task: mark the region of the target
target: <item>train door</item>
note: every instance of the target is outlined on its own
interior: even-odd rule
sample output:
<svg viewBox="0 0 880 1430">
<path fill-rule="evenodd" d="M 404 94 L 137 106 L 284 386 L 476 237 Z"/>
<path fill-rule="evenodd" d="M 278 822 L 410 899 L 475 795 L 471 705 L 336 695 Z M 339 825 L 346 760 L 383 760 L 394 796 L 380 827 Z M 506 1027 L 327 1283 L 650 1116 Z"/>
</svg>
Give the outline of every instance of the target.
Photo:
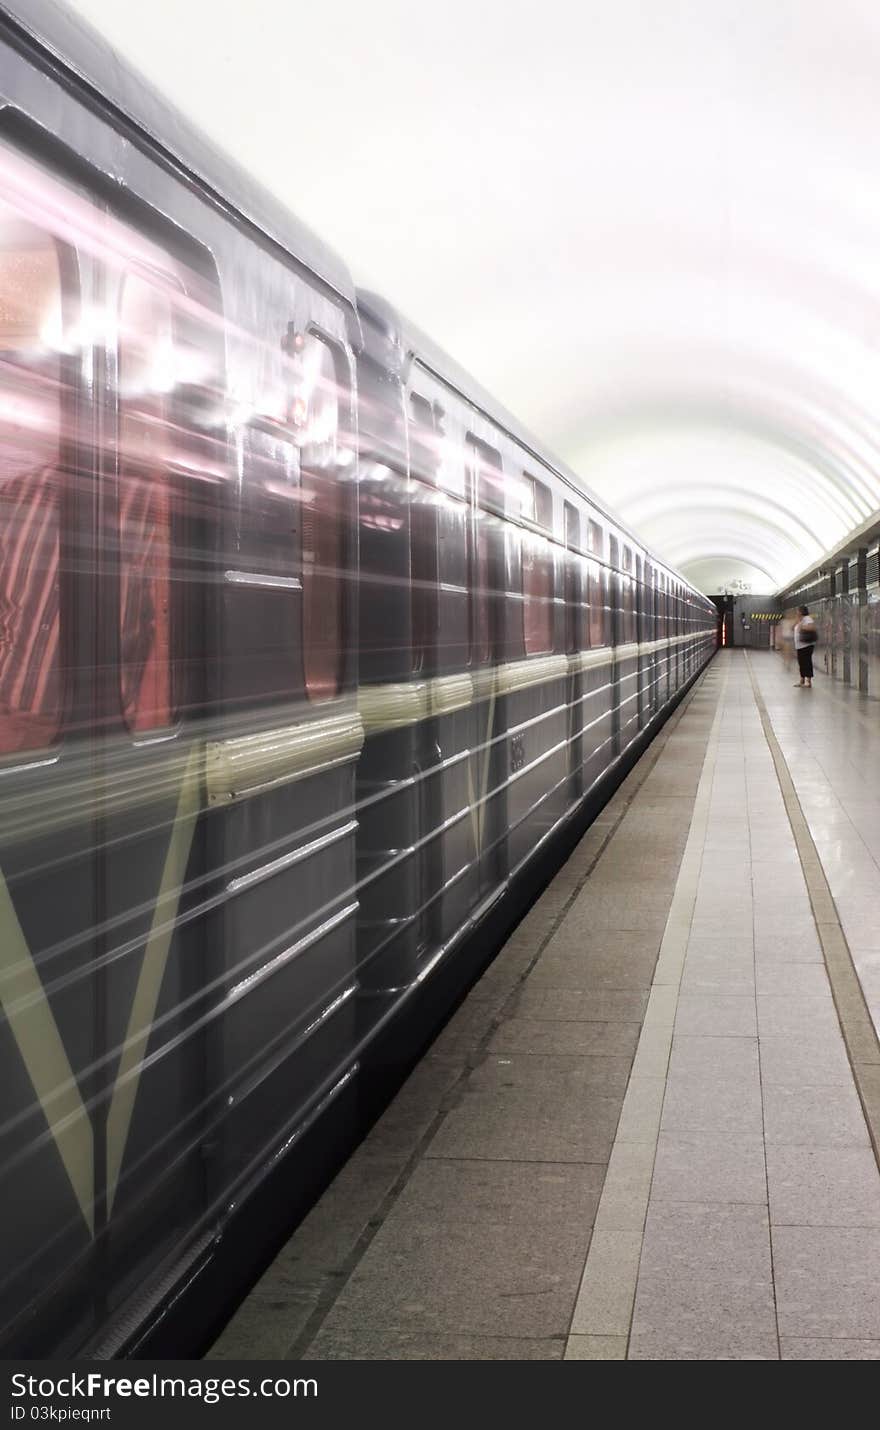
<svg viewBox="0 0 880 1430">
<path fill-rule="evenodd" d="M 177 320 L 201 302 L 201 290 L 145 223 L 115 213 L 93 194 L 4 149 L 0 249 L 4 384 L 11 397 L 2 419 L 3 636 L 0 640 L 0 760 L 3 766 L 0 904 L 4 921 L 3 1068 L 13 1113 L 5 1123 L 10 1245 L 3 1322 L 13 1347 L 82 1345 L 197 1216 L 203 1192 L 196 1127 L 203 1096 L 196 1046 L 184 1027 L 199 967 L 201 933 L 195 922 L 177 936 L 194 868 L 200 768 L 186 714 L 193 690 L 183 685 L 190 596 L 178 559 L 185 543 L 177 472 L 195 455 L 181 435 L 183 371 L 191 361 L 192 332 Z"/>
<path fill-rule="evenodd" d="M 645 557 L 644 564 L 643 605 L 643 634 L 644 656 L 642 661 L 643 671 L 643 694 L 645 723 L 649 723 L 657 712 L 657 649 L 655 571 L 652 563 Z"/>
<path fill-rule="evenodd" d="M 620 551 L 618 538 L 612 535 L 609 540 L 609 567 L 608 571 L 609 593 L 610 637 L 613 654 L 611 701 L 612 727 L 612 755 L 615 759 L 621 753 L 621 664 L 618 652 L 623 643 L 621 607 Z"/>
<path fill-rule="evenodd" d="M 410 392 L 408 412 L 412 518 L 412 592 L 414 637 L 418 650 L 425 712 L 419 730 L 423 790 L 421 840 L 427 957 L 451 946 L 478 901 L 479 870 L 475 862 L 480 817 L 471 797 L 482 766 L 473 753 L 476 726 L 486 709 L 475 710 L 472 675 L 468 668 L 470 639 L 469 540 L 470 509 L 466 502 L 465 447 L 461 413 L 448 392 L 417 366 L 412 374 L 420 390 Z"/>
<path fill-rule="evenodd" d="M 569 676 L 567 691 L 569 763 L 571 773 L 570 800 L 575 805 L 582 796 L 584 788 L 583 715 L 584 671 L 581 657 L 585 611 L 582 589 L 585 575 L 581 552 L 580 514 L 570 502 L 564 502 L 565 531 L 564 578 L 564 648 L 567 656 Z"/>
<path fill-rule="evenodd" d="M 506 590 L 505 493 L 504 476 L 498 451 L 470 433 L 467 438 L 468 584 L 470 607 L 470 672 L 474 690 L 473 733 L 469 763 L 469 797 L 480 903 L 499 892 L 507 870 L 507 764 L 504 734 L 506 710 L 499 701 L 499 677 L 503 656 L 500 592 Z"/>
<path fill-rule="evenodd" d="M 614 659 L 610 572 L 606 561 L 605 534 L 598 521 L 588 518 L 586 578 L 587 616 L 583 634 L 585 648 L 580 655 L 583 677 L 581 725 L 585 792 L 589 790 L 603 775 L 613 759 L 615 720 L 613 704 L 614 694 Z"/>
<path fill-rule="evenodd" d="M 249 252 L 259 276 L 260 307 L 240 284 L 229 282 L 227 320 L 240 339 L 230 351 L 230 384 L 252 396 L 247 417 L 235 433 L 239 480 L 228 487 L 217 554 L 222 574 L 219 579 L 206 768 L 212 910 L 209 969 L 211 1141 L 205 1152 L 213 1206 L 244 1196 L 271 1169 L 279 1154 L 350 1081 L 358 988 L 355 770 L 364 739 L 356 692 L 356 542 L 351 369 L 343 335 L 344 315 L 281 264 Z"/>
<path fill-rule="evenodd" d="M 670 577 L 664 572 L 659 574 L 659 584 L 660 628 L 659 635 L 663 642 L 661 653 L 662 666 L 660 673 L 660 685 L 661 703 L 665 705 L 670 699 L 673 689 L 673 665 L 675 649 L 672 639 L 672 626 L 670 610 Z"/>
<path fill-rule="evenodd" d="M 370 1027 L 386 1005 L 415 981 L 425 949 L 420 911 L 424 903 L 424 856 L 421 841 L 426 816 L 423 774 L 426 692 L 423 674 L 424 640 L 414 638 L 415 620 L 428 615 L 413 592 L 413 522 L 426 515 L 408 471 L 408 419 L 397 344 L 388 341 L 383 319 L 362 305 L 364 345 L 358 361 L 360 431 L 358 502 L 359 592 L 359 703 L 365 729 L 365 745 L 357 770 L 359 1007 L 364 1027 Z M 417 535 L 421 559 L 426 554 Z"/>
<path fill-rule="evenodd" d="M 204 876 L 203 747 L 200 718 L 204 705 L 202 642 L 204 623 L 203 506 L 223 469 L 223 448 L 206 428 L 201 392 L 215 396 L 222 383 L 216 338 L 217 286 L 192 261 L 127 222 L 113 219 L 114 244 L 134 257 L 104 273 L 106 312 L 113 314 L 117 343 L 108 355 L 105 427 L 99 440 L 98 669 L 103 676 L 99 777 L 102 793 L 99 881 L 100 915 L 96 960 L 105 969 L 101 990 L 109 1075 L 105 1104 L 96 1111 L 95 1130 L 104 1154 L 97 1161 L 105 1193 L 98 1206 L 106 1221 L 106 1317 L 112 1317 L 166 1253 L 186 1240 L 204 1212 L 205 1045 L 196 1014 L 205 979 L 205 923 L 198 893 Z"/>
<path fill-rule="evenodd" d="M 569 764 L 568 661 L 564 651 L 565 630 L 561 598 L 564 591 L 564 547 L 552 539 L 555 526 L 551 486 L 524 470 L 510 488 L 520 492 L 519 508 L 509 512 L 518 522 L 505 522 L 506 580 L 500 613 L 507 617 L 499 653 L 507 657 L 498 667 L 499 707 L 506 732 L 507 839 L 511 872 L 516 870 L 563 815 L 568 803 Z"/>
<path fill-rule="evenodd" d="M 634 638 L 637 646 L 638 728 L 642 729 L 647 721 L 648 703 L 647 675 L 646 664 L 648 657 L 644 649 L 647 639 L 645 632 L 647 624 L 644 595 L 643 572 L 643 561 L 641 555 L 635 553 L 634 597 L 635 633 Z"/>
<path fill-rule="evenodd" d="M 5 1211 L 0 1236 L 4 1272 L 0 1306 L 0 1337 L 7 1354 L 35 1353 L 48 1326 L 48 1340 L 64 1346 L 62 1326 L 74 1345 L 90 1332 L 97 1311 L 90 1288 L 95 1268 L 98 1179 L 90 1102 L 101 1082 L 94 1070 L 103 1053 L 102 1009 L 94 962 L 99 890 L 96 848 L 100 837 L 94 733 L 96 654 L 95 633 L 96 496 L 93 412 L 85 382 L 96 360 L 93 344 L 75 341 L 84 313 L 96 296 L 97 266 L 56 219 L 57 206 L 85 200 L 60 186 L 48 171 L 5 145 L 0 150 L 0 340 L 3 400 L 0 410 L 0 986 L 0 1075 L 3 1087 L 1 1193 Z"/>
</svg>

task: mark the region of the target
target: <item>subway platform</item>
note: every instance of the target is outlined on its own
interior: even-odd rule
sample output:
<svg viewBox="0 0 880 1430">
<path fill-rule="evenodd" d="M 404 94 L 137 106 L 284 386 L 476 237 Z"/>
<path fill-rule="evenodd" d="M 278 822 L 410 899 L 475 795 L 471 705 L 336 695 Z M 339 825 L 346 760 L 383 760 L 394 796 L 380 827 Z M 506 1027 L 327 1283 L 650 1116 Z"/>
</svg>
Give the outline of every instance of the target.
<svg viewBox="0 0 880 1430">
<path fill-rule="evenodd" d="M 812 691 L 793 688 L 793 674 L 774 653 L 725 652 L 717 657 L 438 1038 L 386 1112 L 239 1309 L 210 1353 L 214 1359 L 880 1359 L 880 805 L 880 705 L 818 676 Z"/>
</svg>

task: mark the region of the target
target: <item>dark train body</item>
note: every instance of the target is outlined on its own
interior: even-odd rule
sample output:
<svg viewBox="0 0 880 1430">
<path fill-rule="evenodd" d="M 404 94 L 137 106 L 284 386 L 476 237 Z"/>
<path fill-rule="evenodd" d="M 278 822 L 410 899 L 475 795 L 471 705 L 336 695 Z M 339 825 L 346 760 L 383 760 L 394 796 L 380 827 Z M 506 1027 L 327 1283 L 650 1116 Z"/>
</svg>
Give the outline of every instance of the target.
<svg viewBox="0 0 880 1430">
<path fill-rule="evenodd" d="M 442 1008 L 486 953 L 472 951 L 517 913 L 544 856 L 589 815 L 715 650 L 715 608 L 654 557 L 458 368 L 379 300 L 356 292 L 343 265 L 243 175 L 219 159 L 89 31 L 47 2 L 0 12 L 0 1057 L 3 1216 L 0 1344 L 7 1355 L 111 1355 L 198 1347 L 179 1309 L 246 1274 L 248 1217 L 257 1258 L 353 1134 L 364 1075 L 405 1037 L 408 1009 Z"/>
</svg>

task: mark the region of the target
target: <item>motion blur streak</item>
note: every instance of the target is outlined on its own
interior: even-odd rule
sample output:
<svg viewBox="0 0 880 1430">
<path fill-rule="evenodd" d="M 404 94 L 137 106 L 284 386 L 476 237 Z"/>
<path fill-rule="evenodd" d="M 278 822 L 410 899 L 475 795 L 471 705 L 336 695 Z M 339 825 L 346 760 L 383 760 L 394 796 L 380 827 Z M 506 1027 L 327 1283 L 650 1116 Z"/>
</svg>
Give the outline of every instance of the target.
<svg viewBox="0 0 880 1430">
<path fill-rule="evenodd" d="M 129 1352 L 212 1264 L 281 1166 L 288 1178 L 273 1213 L 283 1229 L 295 1191 L 358 1111 L 369 1060 L 400 1053 L 414 1002 L 441 1016 L 440 977 L 474 975 L 491 911 L 514 909 L 549 842 L 592 812 L 715 650 L 715 608 L 650 550 L 441 350 L 378 297 L 358 290 L 333 254 L 169 113 L 91 37 L 42 0 L 30 0 L 17 21 L 0 16 L 0 957 L 0 1191 L 7 1214 L 0 1224 L 0 1344 L 9 1355 Z M 263 1201 L 246 1226 L 256 1248 L 271 1236 Z"/>
</svg>

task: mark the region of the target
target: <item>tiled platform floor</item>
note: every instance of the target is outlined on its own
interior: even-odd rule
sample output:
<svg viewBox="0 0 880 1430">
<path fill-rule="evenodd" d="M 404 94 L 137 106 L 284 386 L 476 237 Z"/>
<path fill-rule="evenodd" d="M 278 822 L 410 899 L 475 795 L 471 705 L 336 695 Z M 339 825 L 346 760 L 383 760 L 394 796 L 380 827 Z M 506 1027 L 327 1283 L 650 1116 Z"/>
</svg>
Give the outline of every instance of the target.
<svg viewBox="0 0 880 1430">
<path fill-rule="evenodd" d="M 374 1129 L 226 1328 L 211 1357 L 561 1359 L 880 1358 L 880 1178 L 836 1014 L 800 858 L 753 690 L 756 681 L 834 890 L 852 895 L 840 912 L 848 935 L 868 928 L 879 885 L 866 810 L 880 743 L 869 730 L 836 738 L 830 691 L 795 692 L 777 658 L 722 654 L 597 821 Z M 859 1055 L 880 1060 L 875 1041 Z"/>
</svg>

